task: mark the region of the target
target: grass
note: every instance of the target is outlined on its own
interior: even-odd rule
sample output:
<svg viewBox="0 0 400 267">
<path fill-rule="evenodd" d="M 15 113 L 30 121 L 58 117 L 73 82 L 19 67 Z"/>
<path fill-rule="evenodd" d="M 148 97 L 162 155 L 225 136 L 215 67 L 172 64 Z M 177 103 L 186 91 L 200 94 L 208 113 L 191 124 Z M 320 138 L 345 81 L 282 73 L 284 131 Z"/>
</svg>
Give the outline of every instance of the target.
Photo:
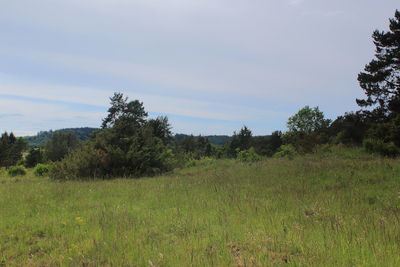
<svg viewBox="0 0 400 267">
<path fill-rule="evenodd" d="M 282 266 L 398 266 L 400 259 L 400 161 L 367 156 L 356 150 L 342 154 L 330 153 L 292 159 L 267 159 L 251 165 L 228 160 L 214 161 L 177 171 L 166 176 L 133 180 L 119 179 L 111 181 L 73 182 L 59 183 L 50 181 L 46 178 L 35 178 L 32 174 L 22 177 L 8 177 L 4 172 L 0 174 L 0 266 L 99 266 Z"/>
</svg>

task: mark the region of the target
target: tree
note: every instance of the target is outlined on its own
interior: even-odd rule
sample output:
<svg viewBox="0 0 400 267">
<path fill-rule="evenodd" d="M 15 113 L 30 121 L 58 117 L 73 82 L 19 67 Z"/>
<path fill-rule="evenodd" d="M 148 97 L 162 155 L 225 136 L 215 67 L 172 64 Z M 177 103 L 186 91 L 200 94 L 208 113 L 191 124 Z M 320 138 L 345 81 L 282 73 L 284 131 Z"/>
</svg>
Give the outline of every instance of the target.
<svg viewBox="0 0 400 267">
<path fill-rule="evenodd" d="M 364 113 L 360 112 L 355 113 L 351 112 L 338 117 L 331 125 L 329 129 L 329 133 L 334 143 L 341 143 L 347 145 L 361 145 L 367 133 L 369 126 L 369 122 L 367 118 Z"/>
<path fill-rule="evenodd" d="M 239 132 L 239 133 L 234 132 L 234 133 L 231 139 L 226 145 L 228 155 L 232 157 L 236 157 L 238 151 L 248 150 L 251 146 L 252 140 L 253 139 L 251 130 L 246 126 L 243 126 Z"/>
<path fill-rule="evenodd" d="M 37 164 L 45 162 L 44 161 L 44 154 L 42 149 L 40 148 L 31 148 L 26 156 L 24 164 L 26 168 L 32 168 L 36 166 Z"/>
<path fill-rule="evenodd" d="M 146 120 L 147 114 L 144 109 L 143 103 L 136 100 L 130 101 L 120 93 L 115 93 L 111 100 L 111 106 L 108 110 L 107 117 L 103 120 L 102 129 L 96 132 L 90 140 L 78 149 L 73 151 L 62 160 L 54 165 L 50 172 L 51 177 L 63 180 L 67 179 L 104 178 L 110 178 L 118 176 L 123 177 L 135 177 L 145 175 L 155 175 L 172 169 L 175 163 L 175 160 L 171 150 L 166 145 L 171 133 L 167 117 L 160 117 L 156 119 Z"/>
<path fill-rule="evenodd" d="M 122 93 L 114 93 L 113 97 L 110 98 L 111 102 L 110 101 L 111 106 L 108 110 L 108 116 L 103 120 L 102 127 L 103 129 L 110 128 L 114 129 L 123 136 L 131 135 L 144 124 L 148 115 L 144 108 L 143 103 L 137 100 L 132 101 L 128 102 L 128 98 L 124 97 Z"/>
<path fill-rule="evenodd" d="M 251 145 L 255 150 L 257 154 L 265 156 L 273 156 L 278 150 L 282 144 L 282 132 L 278 131 L 274 131 L 271 135 L 267 136 L 261 136 L 253 137 Z"/>
<path fill-rule="evenodd" d="M 22 153 L 26 148 L 26 142 L 21 138 L 16 138 L 13 133 L 8 134 L 7 132 L 6 132 L 1 135 L 0 142 L 0 167 L 8 167 L 14 165 L 18 163 L 18 161 L 22 159 Z"/>
<path fill-rule="evenodd" d="M 147 125 L 152 128 L 153 135 L 161 139 L 165 145 L 168 145 L 172 140 L 172 136 L 171 127 L 166 116 L 160 116 L 155 119 L 151 119 L 147 121 Z"/>
<path fill-rule="evenodd" d="M 309 106 L 305 106 L 305 107 L 301 109 L 293 116 L 288 119 L 287 126 L 290 132 L 300 132 L 308 134 L 309 133 L 320 130 L 329 126 L 330 120 L 325 119 L 323 112 L 320 111 L 318 107 L 310 108 Z"/>
<path fill-rule="evenodd" d="M 71 151 L 77 148 L 79 144 L 79 140 L 77 138 L 72 132 L 64 131 L 56 131 L 49 140 L 45 146 L 45 155 L 48 160 L 53 161 L 58 161 L 62 159 Z"/>
<path fill-rule="evenodd" d="M 358 80 L 360 85 L 367 97 L 366 99 L 357 99 L 357 104 L 362 107 L 373 107 L 372 111 L 365 111 L 370 115 L 379 120 L 394 116 L 400 113 L 400 11 L 396 10 L 394 19 L 390 19 L 390 29 L 388 32 L 376 30 L 372 36 L 376 48 L 375 59 L 365 66 L 364 72 L 361 72 L 358 76 Z"/>
<path fill-rule="evenodd" d="M 324 118 L 324 114 L 320 111 L 318 107 L 310 108 L 309 106 L 305 106 L 305 107 L 301 109 L 293 116 L 288 119 L 287 126 L 289 130 L 283 137 L 284 143 L 287 144 L 291 144 L 295 147 L 298 152 L 304 153 L 308 153 L 313 151 L 316 145 L 321 144 L 326 142 L 328 138 L 327 130 L 330 124 L 330 120 Z"/>
</svg>

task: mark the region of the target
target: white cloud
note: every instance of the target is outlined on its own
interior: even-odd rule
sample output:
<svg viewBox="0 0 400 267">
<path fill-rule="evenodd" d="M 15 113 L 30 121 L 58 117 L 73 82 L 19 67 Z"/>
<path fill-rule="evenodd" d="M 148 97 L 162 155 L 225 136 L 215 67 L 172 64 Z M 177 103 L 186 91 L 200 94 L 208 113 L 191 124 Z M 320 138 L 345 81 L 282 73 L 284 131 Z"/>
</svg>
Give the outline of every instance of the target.
<svg viewBox="0 0 400 267">
<path fill-rule="evenodd" d="M 288 113 L 256 108 L 236 106 L 231 104 L 211 102 L 175 97 L 148 94 L 131 90 L 127 90 L 122 92 L 131 98 L 134 98 L 144 102 L 146 109 L 151 112 L 199 118 L 216 120 L 239 121 L 250 121 L 259 119 L 263 117 L 286 117 Z M 10 95 L 48 100 L 69 102 L 104 107 L 104 111 L 108 108 L 109 97 L 113 94 L 113 90 L 101 90 L 93 88 L 74 86 L 68 86 L 56 84 L 37 83 L 32 81 L 24 81 L 26 82 L 17 81 L 11 77 L 4 75 L 0 75 L 0 93 Z M 19 113 L 20 110 L 26 110 L 24 104 L 18 109 L 9 108 L 14 113 Z M 57 114 L 57 109 L 53 112 L 47 112 L 47 114 Z M 48 107 L 48 105 L 43 106 Z"/>
<path fill-rule="evenodd" d="M 289 3 L 289 5 L 294 6 L 298 6 L 304 3 L 306 1 L 304 0 L 290 0 Z"/>
<path fill-rule="evenodd" d="M 148 111 L 211 119 L 231 121 L 238 123 L 256 122 L 267 127 L 268 117 L 282 117 L 282 121 L 304 104 L 320 105 L 322 110 L 329 110 L 336 116 L 355 107 L 354 100 L 361 92 L 357 84 L 356 75 L 373 54 L 370 37 L 371 31 L 387 23 L 387 17 L 393 15 L 394 7 L 398 6 L 397 1 L 389 0 L 383 5 L 378 2 L 369 1 L 360 6 L 360 1 L 321 1 L 289 0 L 285 1 L 201 0 L 37 0 L 2 1 L 0 12 L 0 34 L 3 38 L 0 47 L 0 72 L 7 73 L 14 77 L 0 76 L 0 94 L 9 94 L 108 107 L 108 98 L 113 91 L 123 87 L 128 95 L 143 100 Z M 60 114 L 64 111 L 48 106 L 48 113 Z"/>
</svg>

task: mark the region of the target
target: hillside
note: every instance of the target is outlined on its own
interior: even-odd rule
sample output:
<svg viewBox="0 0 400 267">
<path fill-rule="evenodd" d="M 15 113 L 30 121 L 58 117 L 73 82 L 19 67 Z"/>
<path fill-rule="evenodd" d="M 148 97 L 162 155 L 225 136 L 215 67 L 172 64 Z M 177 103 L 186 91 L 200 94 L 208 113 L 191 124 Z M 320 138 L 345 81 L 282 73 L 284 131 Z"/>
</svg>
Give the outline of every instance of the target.
<svg viewBox="0 0 400 267">
<path fill-rule="evenodd" d="M 69 128 L 58 130 L 41 131 L 37 135 L 24 137 L 30 147 L 39 147 L 47 143 L 48 139 L 49 140 L 55 131 L 66 131 L 73 132 L 77 136 L 79 140 L 83 141 L 87 141 L 92 133 L 100 129 L 98 128 L 82 127 L 84 128 Z M 204 136 L 214 145 L 222 146 L 230 140 L 231 136 L 221 135 L 212 135 L 208 136 Z M 182 140 L 189 135 L 181 134 L 176 134 L 174 137 L 177 142 Z"/>
<path fill-rule="evenodd" d="M 10 178 L 4 172 L 0 174 L 0 263 L 5 266 L 109 266 L 350 266 L 397 266 L 400 261 L 399 224 L 400 211 L 399 184 L 400 164 L 398 160 L 386 159 L 365 155 L 359 150 L 287 159 L 265 159 L 259 163 L 247 164 L 239 163 L 233 160 L 210 160 L 197 162 L 197 166 L 176 171 L 168 175 L 155 178 L 131 179 L 120 179 L 108 181 L 74 182 L 57 183 L 44 178 L 25 177 Z"/>
<path fill-rule="evenodd" d="M 77 138 L 81 141 L 87 141 L 90 137 L 92 133 L 98 130 L 98 128 L 83 127 L 81 128 L 68 128 L 52 131 L 54 130 L 44 131 L 40 131 L 37 135 L 33 136 L 28 136 L 24 137 L 30 147 L 39 147 L 47 143 L 47 141 L 51 138 L 54 133 L 55 132 L 60 131 L 71 132 L 75 134 Z"/>
</svg>

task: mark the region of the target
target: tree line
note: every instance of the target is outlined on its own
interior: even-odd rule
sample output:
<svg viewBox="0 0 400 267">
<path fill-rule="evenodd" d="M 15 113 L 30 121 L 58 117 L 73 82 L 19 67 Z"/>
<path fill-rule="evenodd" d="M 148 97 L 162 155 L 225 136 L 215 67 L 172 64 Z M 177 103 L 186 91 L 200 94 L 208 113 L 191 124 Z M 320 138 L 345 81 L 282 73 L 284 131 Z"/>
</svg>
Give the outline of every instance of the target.
<svg viewBox="0 0 400 267">
<path fill-rule="evenodd" d="M 362 146 L 369 152 L 391 157 L 400 156 L 400 12 L 396 10 L 394 18 L 390 19 L 389 31 L 375 31 L 372 36 L 376 47 L 375 57 L 358 76 L 359 84 L 365 94 L 365 98 L 356 100 L 361 110 L 343 114 L 333 121 L 325 118 L 324 113 L 317 107 L 305 106 L 287 120 L 287 132 L 276 131 L 268 136 L 253 136 L 251 129 L 244 126 L 222 145 L 215 145 L 207 137 L 190 135 L 173 138 L 170 125 L 167 117 L 148 118 L 148 114 L 139 100 L 130 100 L 121 93 L 116 93 L 111 97 L 107 117 L 103 119 L 101 129 L 94 131 L 90 138 L 82 143 L 72 132 L 65 131 L 54 132 L 44 147 L 30 149 L 23 158 L 27 143 L 21 138 L 17 138 L 11 133 L 2 133 L 0 147 L 0 167 L 6 167 L 22 163 L 31 168 L 39 163 L 52 162 L 50 174 L 55 179 L 63 180 L 74 179 L 125 177 L 136 177 L 144 175 L 154 175 L 169 171 L 182 165 L 189 160 L 207 157 L 218 158 L 234 158 L 255 160 L 261 157 L 291 157 L 296 154 L 314 153 L 321 145 L 341 144 L 348 146 Z"/>
</svg>

